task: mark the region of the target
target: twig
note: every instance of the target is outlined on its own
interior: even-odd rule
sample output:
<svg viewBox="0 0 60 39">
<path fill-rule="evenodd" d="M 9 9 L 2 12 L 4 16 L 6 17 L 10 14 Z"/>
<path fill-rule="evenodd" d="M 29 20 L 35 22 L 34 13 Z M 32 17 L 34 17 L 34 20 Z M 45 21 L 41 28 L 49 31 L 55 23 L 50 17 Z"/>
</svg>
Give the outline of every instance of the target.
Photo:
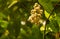
<svg viewBox="0 0 60 39">
<path fill-rule="evenodd" d="M 45 23 L 45 25 L 43 26 L 45 26 L 44 30 L 43 39 L 46 39 L 46 34 L 45 36 L 46 31 L 46 27 L 47 23 Z M 45 21 L 47 22 L 50 17 L 52 14 L 55 8 L 54 8 L 47 19 Z"/>
</svg>

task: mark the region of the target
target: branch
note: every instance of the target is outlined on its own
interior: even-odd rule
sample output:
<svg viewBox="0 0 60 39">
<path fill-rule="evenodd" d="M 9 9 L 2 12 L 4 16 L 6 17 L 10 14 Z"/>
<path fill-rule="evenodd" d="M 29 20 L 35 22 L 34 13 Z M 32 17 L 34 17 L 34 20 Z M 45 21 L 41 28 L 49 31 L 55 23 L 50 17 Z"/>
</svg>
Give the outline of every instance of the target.
<svg viewBox="0 0 60 39">
<path fill-rule="evenodd" d="M 46 23 L 49 19 L 51 15 L 52 15 L 55 8 L 54 8 L 47 19 L 45 21 L 45 25 L 43 26 L 45 26 L 44 30 L 43 39 L 46 39 L 45 32 L 46 34 L 46 27 L 47 23 Z"/>
</svg>

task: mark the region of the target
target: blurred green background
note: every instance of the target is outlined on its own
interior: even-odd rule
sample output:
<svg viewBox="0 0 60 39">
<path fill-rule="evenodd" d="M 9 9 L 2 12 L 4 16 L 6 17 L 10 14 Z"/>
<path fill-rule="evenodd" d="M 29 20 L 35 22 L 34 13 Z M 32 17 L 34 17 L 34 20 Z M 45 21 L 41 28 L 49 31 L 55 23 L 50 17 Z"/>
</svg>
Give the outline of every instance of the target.
<svg viewBox="0 0 60 39">
<path fill-rule="evenodd" d="M 43 0 L 0 0 L 0 39 L 43 39 L 43 34 L 44 36 L 43 32 L 44 34 L 44 26 L 42 26 L 42 24 L 37 25 L 30 23 L 32 22 L 27 21 L 30 15 L 30 12 L 32 8 L 33 10 L 33 6 L 36 2 L 39 3 L 44 11 L 43 14 L 44 12 L 44 17 L 43 18 L 44 20 L 49 17 L 49 16 L 52 11 L 50 10 L 53 10 L 54 6 L 55 7 L 54 11 L 48 20 L 50 21 L 47 21 L 47 26 L 46 24 L 47 28 L 46 33 L 45 32 L 46 39 L 59 39 L 60 31 L 60 5 L 57 4 L 59 4 L 60 4 L 60 1 L 54 0 L 49 0 L 51 1 L 45 0 L 47 1 Z M 57 6 L 54 5 L 56 4 L 58 5 Z M 53 4 L 53 8 L 52 6 Z M 48 3 L 48 4 L 47 5 L 47 3 Z"/>
</svg>

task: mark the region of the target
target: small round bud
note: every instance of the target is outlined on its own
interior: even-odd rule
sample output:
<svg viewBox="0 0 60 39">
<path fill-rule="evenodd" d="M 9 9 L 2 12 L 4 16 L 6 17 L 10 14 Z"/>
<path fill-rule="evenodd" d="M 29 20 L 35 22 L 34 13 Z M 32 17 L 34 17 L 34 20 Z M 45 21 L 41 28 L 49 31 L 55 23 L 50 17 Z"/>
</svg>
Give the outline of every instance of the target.
<svg viewBox="0 0 60 39">
<path fill-rule="evenodd" d="M 24 25 L 27 23 L 25 21 L 21 21 L 21 24 Z"/>
<path fill-rule="evenodd" d="M 38 6 L 38 3 L 35 3 L 34 7 L 33 5 L 34 8 Z"/>
<path fill-rule="evenodd" d="M 33 14 L 37 11 L 34 9 L 33 9 L 31 10 L 31 14 Z"/>
<path fill-rule="evenodd" d="M 36 10 L 40 10 L 40 7 L 35 7 L 37 8 L 33 8 Z"/>
</svg>

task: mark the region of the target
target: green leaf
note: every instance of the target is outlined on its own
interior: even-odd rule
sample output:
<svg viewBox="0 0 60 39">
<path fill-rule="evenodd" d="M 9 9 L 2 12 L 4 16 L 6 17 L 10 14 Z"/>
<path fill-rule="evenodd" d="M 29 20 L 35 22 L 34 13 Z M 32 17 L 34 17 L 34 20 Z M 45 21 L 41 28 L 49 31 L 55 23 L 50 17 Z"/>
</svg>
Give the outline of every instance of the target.
<svg viewBox="0 0 60 39">
<path fill-rule="evenodd" d="M 60 2 L 59 0 L 50 0 L 53 2 Z"/>
<path fill-rule="evenodd" d="M 56 19 L 60 27 L 60 6 L 58 6 L 56 7 L 54 12 L 56 13 L 55 19 Z"/>
<path fill-rule="evenodd" d="M 6 21 L 2 21 L 1 24 L 2 29 L 3 28 L 7 28 L 8 22 Z"/>
<path fill-rule="evenodd" d="M 22 28 L 20 29 L 21 33 L 22 34 L 26 35 L 26 31 Z"/>
<path fill-rule="evenodd" d="M 46 19 L 47 18 L 48 18 L 50 14 L 46 11 L 44 11 Z"/>
<path fill-rule="evenodd" d="M 55 39 L 55 36 L 53 34 L 55 33 L 51 32 L 48 32 L 46 35 L 46 39 Z"/>
<path fill-rule="evenodd" d="M 33 25 L 32 30 L 32 36 L 31 34 L 30 39 L 43 39 L 43 35 L 38 26 L 37 25 Z"/>
<path fill-rule="evenodd" d="M 57 16 L 55 17 L 60 27 L 60 16 Z"/>
<path fill-rule="evenodd" d="M 47 12 L 51 13 L 51 12 L 53 9 L 54 8 L 51 1 L 49 0 L 38 0 L 38 1 L 43 7 Z"/>
<path fill-rule="evenodd" d="M 47 28 L 51 28 L 52 30 L 52 32 L 59 32 L 59 26 L 57 21 L 53 19 L 53 21 L 52 19 L 48 25 L 47 23 Z"/>
<path fill-rule="evenodd" d="M 5 18 L 6 17 L 1 11 L 0 14 L 0 19 Z"/>
<path fill-rule="evenodd" d="M 9 9 L 11 7 L 19 1 L 16 0 L 12 2 L 8 7 Z"/>
</svg>

